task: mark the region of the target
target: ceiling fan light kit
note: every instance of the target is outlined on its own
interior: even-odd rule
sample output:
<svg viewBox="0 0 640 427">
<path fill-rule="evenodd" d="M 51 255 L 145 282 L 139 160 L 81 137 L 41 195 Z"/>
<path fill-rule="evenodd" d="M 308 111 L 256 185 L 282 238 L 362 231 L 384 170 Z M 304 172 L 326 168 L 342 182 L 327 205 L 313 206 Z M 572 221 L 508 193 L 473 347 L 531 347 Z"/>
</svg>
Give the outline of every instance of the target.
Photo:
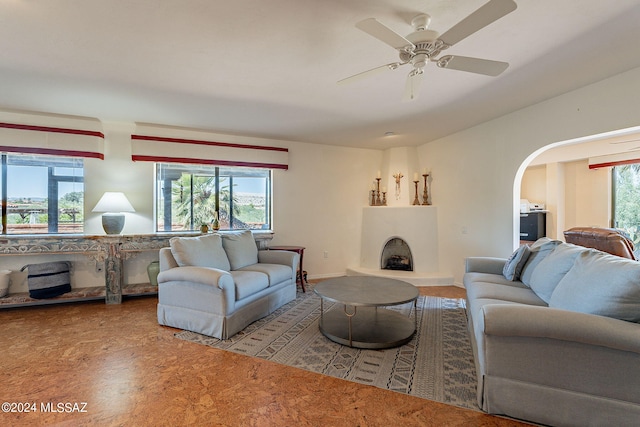
<svg viewBox="0 0 640 427">
<path fill-rule="evenodd" d="M 442 52 L 474 33 L 515 10 L 517 6 L 513 0 L 491 0 L 441 35 L 436 31 L 428 29 L 431 19 L 429 14 L 419 14 L 410 21 L 414 31 L 404 37 L 384 25 L 374 18 L 368 18 L 357 23 L 356 27 L 397 50 L 401 61 L 387 64 L 340 80 L 339 84 L 350 83 L 372 75 L 387 71 L 392 71 L 406 64 L 411 64 L 412 68 L 408 75 L 403 100 L 412 100 L 417 97 L 420 84 L 424 74 L 424 69 L 429 62 L 434 62 L 438 68 L 444 68 L 491 76 L 497 76 L 506 70 L 510 64 L 504 62 L 454 55 L 449 55 L 438 57 Z"/>
</svg>

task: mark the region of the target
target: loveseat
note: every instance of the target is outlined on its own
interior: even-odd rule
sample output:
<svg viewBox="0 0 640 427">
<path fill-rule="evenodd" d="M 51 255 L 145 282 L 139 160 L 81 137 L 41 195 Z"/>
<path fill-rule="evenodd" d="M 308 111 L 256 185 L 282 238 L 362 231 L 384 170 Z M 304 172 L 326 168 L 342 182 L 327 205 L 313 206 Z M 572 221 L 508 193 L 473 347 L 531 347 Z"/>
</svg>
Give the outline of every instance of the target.
<svg viewBox="0 0 640 427">
<path fill-rule="evenodd" d="M 160 272 L 158 276 L 158 296 L 157 315 L 159 324 L 196 332 L 221 339 L 228 339 L 251 323 L 271 313 L 284 304 L 296 299 L 296 269 L 300 256 L 293 252 L 258 249 L 250 230 L 240 232 L 218 233 L 192 237 L 177 237 L 170 239 L 170 247 L 160 249 Z"/>
<path fill-rule="evenodd" d="M 481 257 L 467 258 L 464 279 L 467 295 L 468 324 L 475 358 L 478 381 L 478 403 L 481 409 L 492 414 L 500 414 L 541 424 L 559 426 L 637 426 L 640 422 L 640 305 L 640 262 L 620 257 L 589 248 L 543 238 L 528 246 L 521 246 L 509 259 Z"/>
</svg>

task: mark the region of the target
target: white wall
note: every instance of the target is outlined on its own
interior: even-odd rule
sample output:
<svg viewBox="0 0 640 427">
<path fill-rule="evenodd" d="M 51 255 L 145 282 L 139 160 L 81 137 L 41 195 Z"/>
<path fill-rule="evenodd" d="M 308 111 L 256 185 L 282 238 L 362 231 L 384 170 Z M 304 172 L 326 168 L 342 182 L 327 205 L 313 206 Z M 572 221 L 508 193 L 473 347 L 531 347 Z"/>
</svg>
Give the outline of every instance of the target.
<svg viewBox="0 0 640 427">
<path fill-rule="evenodd" d="M 419 147 L 421 166 L 431 170 L 433 179 L 431 187 L 433 203 L 439 209 L 439 257 L 442 270 L 451 269 L 457 284 L 461 282 L 464 271 L 464 259 L 468 256 L 508 256 L 518 243 L 518 216 L 520 192 L 520 178 L 528 161 L 537 150 L 550 144 L 571 139 L 640 125 L 640 97 L 637 90 L 640 86 L 640 67 L 597 83 L 523 109 Z"/>
<path fill-rule="evenodd" d="M 566 201 L 565 220 L 565 226 L 568 228 L 580 226 L 610 227 L 611 213 L 611 168 L 589 169 L 587 160 L 565 163 L 565 197 Z"/>
<path fill-rule="evenodd" d="M 367 205 L 370 184 L 381 164 L 382 151 L 358 149 L 322 145 L 241 137 L 245 143 L 282 146 L 289 148 L 289 170 L 275 170 L 273 180 L 273 220 L 274 236 L 272 244 L 305 246 L 304 267 L 310 278 L 330 277 L 344 274 L 347 266 L 359 263 L 362 208 Z M 124 191 L 137 212 L 127 214 L 123 234 L 139 234 L 154 233 L 154 164 L 150 162 L 131 162 L 131 135 L 136 130 L 135 123 L 113 122 L 102 122 L 105 136 L 105 160 L 85 159 L 85 235 L 102 235 L 101 214 L 90 212 L 105 191 Z M 103 272 L 97 271 L 95 262 L 85 256 L 54 256 L 73 261 L 74 269 L 72 279 L 74 287 L 97 286 L 103 283 Z M 157 257 L 157 253 L 141 253 L 125 261 L 125 283 L 148 283 L 146 266 Z M 26 264 L 50 260 L 51 256 L 14 256 L 0 258 L 1 267 L 16 271 Z M 11 292 L 27 291 L 26 274 L 15 273 L 12 278 Z M 238 137 L 212 134 L 218 140 L 232 139 L 237 142 Z"/>
<path fill-rule="evenodd" d="M 589 169 L 589 162 L 586 158 L 578 161 L 558 162 L 528 167 L 523 175 L 521 183 L 521 197 L 536 203 L 544 203 L 547 210 L 547 227 L 546 236 L 554 238 L 563 239 L 563 231 L 570 228 L 580 226 L 609 227 L 611 216 L 611 178 L 610 168 Z"/>
<path fill-rule="evenodd" d="M 417 148 L 420 163 L 416 170 L 430 170 L 432 203 L 438 210 L 438 256 L 441 272 L 451 272 L 459 285 L 462 279 L 465 257 L 477 255 L 508 256 L 517 245 L 520 190 L 520 179 L 530 158 L 542 147 L 561 141 L 640 125 L 640 97 L 637 90 L 640 86 L 640 67 L 608 79 L 476 126 Z M 345 273 L 347 266 L 359 264 L 362 207 L 367 205 L 370 185 L 383 160 L 383 152 L 294 142 L 276 141 L 290 150 L 290 170 L 274 172 L 274 244 L 305 245 L 305 268 L 311 277 L 328 277 Z M 153 233 L 153 164 L 130 162 L 130 135 L 133 123 L 105 123 L 105 161 L 87 160 L 85 170 L 86 234 L 101 234 L 100 215 L 89 212 L 103 192 L 111 189 L 125 191 L 136 210 L 136 214 L 128 214 L 124 234 Z M 143 281 L 148 260 L 142 256 L 132 260 L 132 283 Z"/>
<path fill-rule="evenodd" d="M 538 165 L 536 166 L 528 167 L 523 175 L 521 183 L 521 198 L 526 199 L 531 203 L 539 203 L 546 204 L 547 195 L 546 194 L 546 165 Z"/>
<path fill-rule="evenodd" d="M 105 151 L 104 160 L 90 159 L 85 159 L 85 234 L 104 234 L 101 222 L 101 214 L 90 212 L 105 191 L 123 191 L 136 211 L 135 213 L 127 213 L 123 234 L 145 234 L 154 232 L 153 219 L 153 213 L 154 201 L 153 197 L 155 177 L 154 164 L 150 162 L 131 162 L 131 134 L 135 132 L 135 123 L 103 122 L 103 131 L 105 135 Z"/>
<path fill-rule="evenodd" d="M 302 143 L 286 143 L 289 149 L 289 170 L 274 172 L 274 210 L 273 221 L 274 235 L 273 244 L 305 246 L 304 267 L 310 278 L 330 277 L 344 274 L 347 266 L 358 265 L 360 257 L 360 238 L 363 206 L 367 206 L 370 186 L 382 161 L 382 152 L 378 150 L 368 150 Z"/>
</svg>

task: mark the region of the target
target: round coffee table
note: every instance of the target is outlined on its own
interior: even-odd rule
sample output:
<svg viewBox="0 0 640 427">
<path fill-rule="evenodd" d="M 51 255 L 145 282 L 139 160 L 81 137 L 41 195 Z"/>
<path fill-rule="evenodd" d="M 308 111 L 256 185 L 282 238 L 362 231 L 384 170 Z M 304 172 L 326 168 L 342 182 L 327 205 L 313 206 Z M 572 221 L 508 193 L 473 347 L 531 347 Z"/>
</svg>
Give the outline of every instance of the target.
<svg viewBox="0 0 640 427">
<path fill-rule="evenodd" d="M 326 337 L 335 342 L 352 347 L 372 349 L 379 349 L 399 346 L 409 342 L 417 329 L 417 318 L 416 311 L 419 292 L 415 286 L 403 281 L 381 277 L 365 276 L 347 276 L 323 281 L 315 285 L 314 292 L 321 297 L 321 313 L 319 329 Z M 403 304 L 413 302 L 414 319 L 383 307 Z M 340 303 L 324 312 L 324 300 Z"/>
</svg>

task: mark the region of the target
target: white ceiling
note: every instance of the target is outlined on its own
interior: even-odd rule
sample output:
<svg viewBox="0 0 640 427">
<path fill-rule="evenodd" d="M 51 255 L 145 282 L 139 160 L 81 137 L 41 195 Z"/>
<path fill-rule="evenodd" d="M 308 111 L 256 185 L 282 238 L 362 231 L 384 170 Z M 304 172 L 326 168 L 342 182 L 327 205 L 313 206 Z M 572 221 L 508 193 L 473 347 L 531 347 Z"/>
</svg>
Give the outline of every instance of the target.
<svg viewBox="0 0 640 427">
<path fill-rule="evenodd" d="M 518 9 L 452 47 L 447 53 L 510 62 L 508 70 L 496 78 L 428 66 L 418 100 L 402 103 L 406 67 L 345 86 L 335 84 L 342 78 L 397 60 L 396 51 L 353 26 L 359 21 L 372 16 L 404 36 L 412 31 L 409 22 L 414 15 L 425 12 L 432 16 L 431 28 L 442 33 L 482 5 L 487 0 L 129 0 L 0 0 L 0 109 L 18 109 L 95 117 L 105 120 L 146 122 L 208 129 L 212 131 L 276 139 L 375 148 L 421 144 L 627 70 L 640 66 L 640 1 L 634 0 L 516 0 Z M 396 136 L 384 138 L 386 131 L 396 132 Z"/>
</svg>

